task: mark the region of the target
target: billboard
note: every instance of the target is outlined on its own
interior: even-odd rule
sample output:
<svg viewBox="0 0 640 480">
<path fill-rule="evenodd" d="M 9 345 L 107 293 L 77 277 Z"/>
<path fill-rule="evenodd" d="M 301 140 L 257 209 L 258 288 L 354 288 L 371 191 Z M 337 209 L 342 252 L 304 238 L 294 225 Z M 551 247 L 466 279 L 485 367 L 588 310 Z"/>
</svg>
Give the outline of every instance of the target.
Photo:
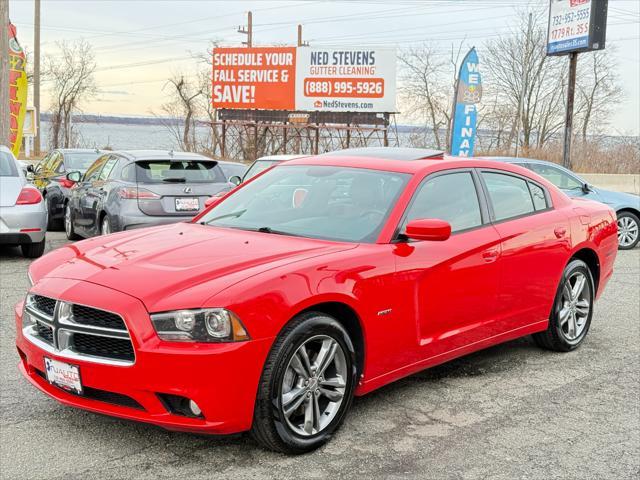
<svg viewBox="0 0 640 480">
<path fill-rule="evenodd" d="M 605 45 L 607 8 L 609 0 L 550 0 L 547 48 L 547 55 L 557 55 L 603 49 Z"/>
<path fill-rule="evenodd" d="M 451 142 L 451 155 L 468 157 L 473 155 L 476 134 L 477 118 L 477 105 L 480 101 L 482 96 L 482 81 L 479 69 L 479 61 L 475 46 L 467 53 L 460 66 L 454 101 L 454 115 L 452 123 Z"/>
<path fill-rule="evenodd" d="M 212 102 L 214 108 L 318 111 L 383 112 L 395 112 L 396 88 L 396 49 L 382 48 L 346 48 L 274 47 L 221 47 L 213 49 Z"/>
</svg>

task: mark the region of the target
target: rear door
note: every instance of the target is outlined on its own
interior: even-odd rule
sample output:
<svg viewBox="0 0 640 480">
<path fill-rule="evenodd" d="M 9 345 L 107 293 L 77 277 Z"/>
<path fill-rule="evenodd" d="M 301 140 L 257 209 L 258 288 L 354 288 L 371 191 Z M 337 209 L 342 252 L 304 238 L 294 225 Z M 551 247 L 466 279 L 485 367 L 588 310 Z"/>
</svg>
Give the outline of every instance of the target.
<svg viewBox="0 0 640 480">
<path fill-rule="evenodd" d="M 497 298 L 497 310 L 503 330 L 508 331 L 548 319 L 558 284 L 570 247 L 570 232 L 568 218 L 562 211 L 553 209 L 550 196 L 544 187 L 526 177 L 500 170 L 482 169 L 480 174 L 489 202 L 490 213 L 494 226 L 501 238 L 500 283 Z"/>
<path fill-rule="evenodd" d="M 109 155 L 104 155 L 96 160 L 85 173 L 82 179 L 72 190 L 72 194 L 71 205 L 72 205 L 75 228 L 82 230 L 87 235 L 91 235 L 92 229 L 94 222 L 92 214 L 96 197 L 94 189 L 99 179 L 102 169 L 109 158 Z"/>
<path fill-rule="evenodd" d="M 225 177 L 215 160 L 163 160 L 141 161 L 136 162 L 136 180 L 138 191 L 142 191 L 144 195 L 138 194 L 138 206 L 143 213 L 152 216 L 192 216 L 202 209 L 207 198 L 228 187 Z"/>
</svg>

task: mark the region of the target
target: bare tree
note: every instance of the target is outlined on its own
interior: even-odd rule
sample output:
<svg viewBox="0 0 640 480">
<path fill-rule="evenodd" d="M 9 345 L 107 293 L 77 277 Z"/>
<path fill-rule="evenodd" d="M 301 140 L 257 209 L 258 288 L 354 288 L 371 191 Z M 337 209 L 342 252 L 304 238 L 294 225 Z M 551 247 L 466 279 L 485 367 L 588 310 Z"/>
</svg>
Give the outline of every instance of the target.
<svg viewBox="0 0 640 480">
<path fill-rule="evenodd" d="M 198 81 L 193 81 L 182 75 L 177 75 L 168 80 L 167 86 L 170 90 L 170 100 L 162 106 L 162 111 L 170 117 L 166 125 L 173 134 L 181 150 L 188 151 L 197 151 L 196 121 L 199 113 L 199 106 L 197 100 L 203 93 L 201 86 Z"/>
<path fill-rule="evenodd" d="M 73 43 L 61 42 L 57 44 L 61 55 L 46 59 L 44 68 L 47 80 L 51 82 L 50 92 L 52 98 L 49 143 L 52 148 L 62 147 L 67 148 L 74 145 L 74 135 L 72 121 L 72 114 L 78 110 L 81 103 L 97 93 L 94 77 L 96 66 L 91 46 L 84 39 Z"/>
<path fill-rule="evenodd" d="M 442 72 L 446 67 L 446 62 L 438 58 L 436 51 L 429 44 L 423 44 L 417 47 L 412 47 L 402 52 L 399 58 L 401 66 L 400 72 L 401 84 L 400 92 L 408 115 L 420 118 L 424 123 L 426 130 L 431 129 L 438 150 L 446 146 L 441 137 L 441 128 L 448 128 L 450 112 L 450 99 L 452 88 L 446 85 L 447 80 L 443 80 Z"/>
<path fill-rule="evenodd" d="M 612 110 L 623 99 L 623 92 L 618 79 L 616 69 L 616 64 L 612 56 L 613 51 L 611 49 L 616 47 L 610 47 L 608 51 L 602 50 L 589 53 L 580 57 L 579 67 L 580 71 L 577 84 L 578 102 L 577 114 L 580 124 L 580 131 L 583 142 L 587 139 L 587 134 L 593 130 L 598 134 L 601 127 L 606 123 Z M 594 123 L 598 124 L 595 130 L 591 127 Z"/>
</svg>

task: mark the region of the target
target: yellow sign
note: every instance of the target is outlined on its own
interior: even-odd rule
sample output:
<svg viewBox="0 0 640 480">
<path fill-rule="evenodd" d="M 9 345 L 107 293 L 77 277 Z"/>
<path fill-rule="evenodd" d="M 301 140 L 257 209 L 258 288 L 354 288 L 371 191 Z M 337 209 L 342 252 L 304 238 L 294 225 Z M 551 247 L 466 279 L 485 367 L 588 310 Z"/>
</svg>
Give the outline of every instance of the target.
<svg viewBox="0 0 640 480">
<path fill-rule="evenodd" d="M 16 38 L 16 27 L 10 23 L 8 31 L 9 37 L 9 90 L 10 112 L 10 127 L 9 146 L 17 158 L 21 145 L 24 121 L 26 109 L 28 83 L 25 69 L 26 65 L 26 56 Z"/>
</svg>

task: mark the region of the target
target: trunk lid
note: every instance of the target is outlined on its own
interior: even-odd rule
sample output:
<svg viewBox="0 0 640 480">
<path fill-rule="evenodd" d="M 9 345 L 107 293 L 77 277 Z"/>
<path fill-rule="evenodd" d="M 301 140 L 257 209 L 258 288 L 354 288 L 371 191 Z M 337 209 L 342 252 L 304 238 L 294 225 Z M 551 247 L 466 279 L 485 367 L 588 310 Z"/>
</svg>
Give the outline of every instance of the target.
<svg viewBox="0 0 640 480">
<path fill-rule="evenodd" d="M 0 176 L 0 206 L 5 207 L 9 207 L 14 206 L 25 182 L 20 176 Z"/>
</svg>

